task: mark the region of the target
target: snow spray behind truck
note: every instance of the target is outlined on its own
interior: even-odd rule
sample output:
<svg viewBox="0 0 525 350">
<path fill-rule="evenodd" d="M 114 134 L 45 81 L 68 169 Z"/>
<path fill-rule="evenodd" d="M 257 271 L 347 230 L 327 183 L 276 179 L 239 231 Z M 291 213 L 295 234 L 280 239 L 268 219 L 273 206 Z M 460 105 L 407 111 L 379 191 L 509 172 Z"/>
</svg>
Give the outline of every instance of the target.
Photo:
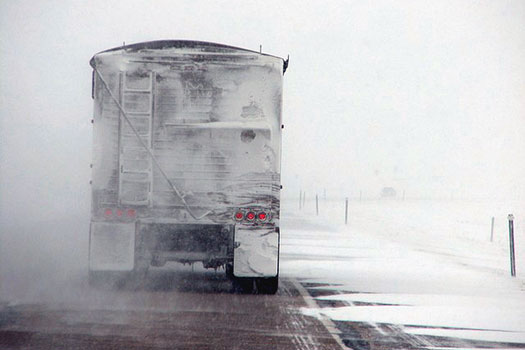
<svg viewBox="0 0 525 350">
<path fill-rule="evenodd" d="M 278 286 L 279 258 L 279 240 L 282 81 L 288 62 L 281 58 L 253 51 L 214 43 L 191 41 L 152 41 L 114 48 L 96 54 L 90 62 L 93 69 L 94 131 L 92 177 L 92 212 L 90 230 L 89 263 L 90 282 L 103 279 L 110 275 L 143 276 L 150 266 L 162 266 L 169 261 L 188 263 L 202 262 L 205 268 L 224 268 L 235 284 L 245 291 L 275 293 Z"/>
</svg>

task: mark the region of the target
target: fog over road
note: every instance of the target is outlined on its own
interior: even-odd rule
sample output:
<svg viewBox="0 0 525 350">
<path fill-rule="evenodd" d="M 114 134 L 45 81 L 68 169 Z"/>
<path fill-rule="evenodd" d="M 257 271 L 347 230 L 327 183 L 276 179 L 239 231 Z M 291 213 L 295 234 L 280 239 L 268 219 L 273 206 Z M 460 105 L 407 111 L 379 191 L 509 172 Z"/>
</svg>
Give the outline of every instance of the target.
<svg viewBox="0 0 525 350">
<path fill-rule="evenodd" d="M 152 268 L 141 285 L 89 287 L 87 277 L 85 241 L 72 239 L 79 222 L 61 223 L 71 229 L 50 246 L 31 242 L 42 242 L 38 235 L 51 235 L 54 225 L 47 223 L 35 227 L 11 228 L 9 238 L 2 241 L 5 253 L 0 262 L 0 349 L 346 349 L 362 350 L 425 349 L 525 349 L 523 268 L 518 268 L 519 276 L 515 280 L 508 276 L 504 226 L 496 226 L 494 242 L 487 242 L 486 232 L 477 227 L 485 219 L 485 211 L 498 213 L 492 203 L 405 201 L 350 202 L 351 225 L 340 225 L 339 203 L 322 202 L 323 213 L 319 216 L 309 214 L 308 208 L 302 212 L 292 211 L 288 202 L 283 221 L 280 286 L 276 295 L 237 294 L 223 271 L 204 270 L 197 263 L 194 267 L 168 263 L 164 268 Z M 418 213 L 429 213 L 428 205 L 432 207 L 433 216 L 426 221 Z M 410 226 L 403 221 L 406 216 L 414 219 Z M 66 242 L 61 250 L 55 244 L 61 240 Z"/>
</svg>

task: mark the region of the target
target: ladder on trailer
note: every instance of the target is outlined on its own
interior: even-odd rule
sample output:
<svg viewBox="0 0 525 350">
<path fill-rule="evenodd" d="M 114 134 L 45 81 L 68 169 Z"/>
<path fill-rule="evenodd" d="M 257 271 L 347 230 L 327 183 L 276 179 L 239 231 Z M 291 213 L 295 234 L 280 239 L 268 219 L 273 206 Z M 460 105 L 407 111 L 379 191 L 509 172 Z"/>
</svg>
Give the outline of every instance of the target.
<svg viewBox="0 0 525 350">
<path fill-rule="evenodd" d="M 120 95 L 118 99 L 112 92 L 108 84 L 100 72 L 95 69 L 95 71 L 111 98 L 116 104 L 120 112 L 119 117 L 118 139 L 119 165 L 119 204 L 140 205 L 147 204 L 152 205 L 153 179 L 153 172 L 152 165 L 154 164 L 173 192 L 181 201 L 190 216 L 196 220 L 200 220 L 214 211 L 206 211 L 200 215 L 196 215 L 186 202 L 184 196 L 174 183 L 169 179 L 167 174 L 161 167 L 158 161 L 152 151 L 152 138 L 153 132 L 152 128 L 154 109 L 154 103 L 153 99 L 154 91 L 154 84 L 156 80 L 155 73 L 151 71 L 148 76 L 149 79 L 148 88 L 129 87 L 120 73 L 119 79 Z M 147 107 L 144 111 L 128 106 L 124 109 L 123 105 L 127 97 L 123 96 L 127 93 L 130 94 L 136 93 L 147 97 L 146 102 Z M 148 124 L 147 128 L 139 132 L 136 127 L 130 128 L 135 138 L 136 143 L 130 141 L 129 133 L 124 130 L 123 124 L 124 120 L 128 126 L 133 124 L 132 119 L 137 119 L 142 121 L 144 126 Z M 130 172 L 128 166 L 124 167 L 124 160 L 128 160 L 143 161 L 145 154 L 149 156 L 147 163 L 141 162 L 150 166 L 138 171 L 135 166 Z M 143 185 L 147 182 L 147 186 L 142 186 L 146 190 L 141 193 L 134 191 L 133 185 Z M 141 145 L 145 153 L 131 156 L 134 151 L 139 151 Z M 145 179 L 149 178 L 149 182 Z"/>
<path fill-rule="evenodd" d="M 122 109 L 142 140 L 144 145 L 140 141 L 121 113 L 119 127 L 119 205 L 152 205 L 153 166 L 152 158 L 148 153 L 152 153 L 153 117 L 153 98 L 155 74 L 150 72 L 140 79 L 140 84 L 136 84 L 137 79 L 128 77 L 127 72 L 120 73 L 120 101 Z"/>
</svg>

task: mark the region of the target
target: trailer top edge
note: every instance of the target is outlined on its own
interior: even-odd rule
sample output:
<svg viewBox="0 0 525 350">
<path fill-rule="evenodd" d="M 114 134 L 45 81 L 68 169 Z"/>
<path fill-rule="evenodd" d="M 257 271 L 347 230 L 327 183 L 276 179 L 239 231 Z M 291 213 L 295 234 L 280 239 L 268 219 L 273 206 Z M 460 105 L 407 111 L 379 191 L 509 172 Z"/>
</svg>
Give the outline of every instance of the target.
<svg viewBox="0 0 525 350">
<path fill-rule="evenodd" d="M 155 41 L 151 41 L 119 46 L 96 53 L 90 60 L 90 65 L 95 69 L 95 57 L 100 54 L 114 52 L 122 50 L 128 52 L 138 52 L 142 50 L 154 50 L 177 49 L 199 49 L 210 52 L 218 52 L 226 50 L 230 53 L 243 52 L 251 53 L 275 58 L 283 61 L 284 69 L 285 71 L 288 64 L 288 60 L 280 57 L 247 49 L 211 42 L 187 40 L 157 40 Z"/>
</svg>

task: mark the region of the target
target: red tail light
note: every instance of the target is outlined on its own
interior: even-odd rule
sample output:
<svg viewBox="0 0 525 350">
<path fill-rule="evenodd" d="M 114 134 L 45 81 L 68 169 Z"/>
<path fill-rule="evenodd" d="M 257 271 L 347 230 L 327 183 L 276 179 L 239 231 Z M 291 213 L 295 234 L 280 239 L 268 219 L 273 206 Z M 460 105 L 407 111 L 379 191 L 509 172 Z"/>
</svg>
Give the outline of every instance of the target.
<svg viewBox="0 0 525 350">
<path fill-rule="evenodd" d="M 126 216 L 129 218 L 135 218 L 137 214 L 135 209 L 118 209 L 106 208 L 105 210 L 104 208 L 104 213 L 105 217 L 110 218 L 114 218 L 114 216 L 117 217 L 122 218 Z"/>
<path fill-rule="evenodd" d="M 267 212 L 263 211 L 250 211 L 246 209 L 242 210 L 237 210 L 233 216 L 236 221 L 241 222 L 245 220 L 249 222 L 259 222 L 261 223 L 266 222 L 269 220 L 269 216 Z M 244 210 L 247 210 L 246 215 L 244 211 Z"/>
</svg>

